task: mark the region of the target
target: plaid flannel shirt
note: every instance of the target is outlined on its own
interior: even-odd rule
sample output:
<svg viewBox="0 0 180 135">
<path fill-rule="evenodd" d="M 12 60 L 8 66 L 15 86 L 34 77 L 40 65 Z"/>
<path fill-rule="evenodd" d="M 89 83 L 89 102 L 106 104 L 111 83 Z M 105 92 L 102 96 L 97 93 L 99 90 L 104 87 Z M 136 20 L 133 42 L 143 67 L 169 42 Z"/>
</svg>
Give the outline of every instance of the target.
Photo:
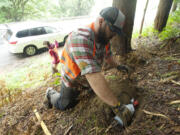
<svg viewBox="0 0 180 135">
<path fill-rule="evenodd" d="M 95 56 L 93 56 L 94 42 L 95 40 L 94 33 L 90 28 L 86 27 L 83 28 L 80 28 L 75 31 L 74 31 L 69 35 L 64 47 L 73 61 L 77 64 L 80 69 L 81 73 L 78 75 L 81 76 L 90 73 L 100 72 L 103 61 L 103 59 L 111 56 L 112 54 L 110 47 L 109 50 L 106 52 L 105 46 L 100 44 L 96 43 L 96 49 Z M 62 78 L 62 80 L 67 87 L 72 87 L 73 82 L 74 80 L 69 77 L 65 72 L 66 66 L 62 64 L 61 72 Z"/>
</svg>

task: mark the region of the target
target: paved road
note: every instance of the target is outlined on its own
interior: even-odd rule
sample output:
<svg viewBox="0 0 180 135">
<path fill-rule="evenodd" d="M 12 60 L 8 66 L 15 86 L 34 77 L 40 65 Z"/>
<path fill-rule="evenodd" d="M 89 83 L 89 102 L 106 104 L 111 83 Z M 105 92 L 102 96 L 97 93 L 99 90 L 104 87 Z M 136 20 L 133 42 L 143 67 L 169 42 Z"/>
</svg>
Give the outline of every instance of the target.
<svg viewBox="0 0 180 135">
<path fill-rule="evenodd" d="M 0 68 L 4 67 L 11 64 L 15 63 L 19 60 L 23 59 L 23 57 L 19 55 L 16 55 L 9 53 L 7 46 L 4 44 L 0 44 L 0 49 L 1 47 L 0 52 Z"/>
<path fill-rule="evenodd" d="M 47 54 L 48 56 L 48 54 L 46 50 L 48 49 L 44 49 L 38 50 L 38 54 L 35 55 L 30 57 L 26 57 L 22 54 L 13 54 L 9 52 L 7 46 L 4 44 L 0 44 L 0 49 L 1 47 L 0 52 L 0 74 L 7 70 L 10 71 L 11 71 L 15 68 L 13 67 L 18 67 L 22 65 L 28 61 L 26 60 L 31 60 L 31 58 L 38 58 L 44 55 L 45 51 Z M 57 50 L 59 50 L 59 54 L 60 54 L 63 47 L 61 47 Z"/>
<path fill-rule="evenodd" d="M 15 65 L 16 65 L 23 62 L 25 59 L 29 59 L 29 57 L 26 57 L 22 54 L 13 54 L 8 51 L 7 45 L 1 43 L 3 42 L 1 40 L 0 45 L 0 71 L 1 71 L 7 67 L 9 68 L 10 66 Z M 45 49 L 40 49 L 42 50 L 39 50 L 38 54 L 34 56 L 30 56 L 32 57 L 36 57 L 40 55 L 44 52 L 45 52 Z"/>
</svg>

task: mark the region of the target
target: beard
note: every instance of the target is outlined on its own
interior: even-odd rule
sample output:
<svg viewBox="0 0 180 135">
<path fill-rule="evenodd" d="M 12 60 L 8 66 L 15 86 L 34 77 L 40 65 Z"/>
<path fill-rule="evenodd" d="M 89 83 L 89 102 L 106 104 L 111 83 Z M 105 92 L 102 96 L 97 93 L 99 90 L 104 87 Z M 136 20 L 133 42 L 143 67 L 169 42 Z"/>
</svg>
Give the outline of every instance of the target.
<svg viewBox="0 0 180 135">
<path fill-rule="evenodd" d="M 101 27 L 99 30 L 98 35 L 98 39 L 97 37 L 98 41 L 97 42 L 103 45 L 104 45 L 108 44 L 109 40 L 106 35 L 105 31 L 106 30 Z"/>
</svg>

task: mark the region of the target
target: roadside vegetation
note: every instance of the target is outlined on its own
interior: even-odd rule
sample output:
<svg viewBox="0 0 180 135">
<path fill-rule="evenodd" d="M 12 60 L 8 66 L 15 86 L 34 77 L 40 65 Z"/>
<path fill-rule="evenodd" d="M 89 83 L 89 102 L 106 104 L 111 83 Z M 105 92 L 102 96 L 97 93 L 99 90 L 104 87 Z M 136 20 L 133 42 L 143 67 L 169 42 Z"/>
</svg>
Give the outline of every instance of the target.
<svg viewBox="0 0 180 135">
<path fill-rule="evenodd" d="M 20 94 L 22 94 L 24 90 L 25 91 L 31 90 L 46 84 L 48 80 L 51 76 L 51 63 L 50 59 L 48 55 L 44 55 L 43 57 L 35 58 L 29 58 L 27 62 L 21 66 L 20 67 L 18 66 L 7 72 L 6 71 L 1 74 L 0 79 L 0 95 L 1 97 L 0 106 L 4 105 L 6 103 L 10 102 Z"/>
<path fill-rule="evenodd" d="M 173 38 L 177 38 L 178 40 L 180 33 L 179 25 L 180 23 L 180 10 L 176 10 L 176 11 L 171 13 L 168 18 L 168 21 L 166 26 L 160 34 L 157 30 L 154 29 L 153 25 L 147 27 L 143 29 L 143 31 L 141 35 L 140 36 L 138 31 L 136 31 L 132 34 L 133 38 L 143 37 L 158 36 L 158 38 L 162 41 L 168 40 Z"/>
<path fill-rule="evenodd" d="M 89 1 L 83 0 L 65 0 L 67 1 L 61 0 L 36 0 L 1 0 L 0 3 L 0 13 L 1 11 L 0 18 L 0 23 L 4 23 L 21 21 L 32 20 L 38 20 L 42 19 L 45 20 L 50 18 L 50 19 L 54 18 L 59 19 L 63 17 L 77 16 L 88 15 L 88 14 L 91 10 L 91 9 L 95 2 L 94 0 L 87 0 Z"/>
</svg>

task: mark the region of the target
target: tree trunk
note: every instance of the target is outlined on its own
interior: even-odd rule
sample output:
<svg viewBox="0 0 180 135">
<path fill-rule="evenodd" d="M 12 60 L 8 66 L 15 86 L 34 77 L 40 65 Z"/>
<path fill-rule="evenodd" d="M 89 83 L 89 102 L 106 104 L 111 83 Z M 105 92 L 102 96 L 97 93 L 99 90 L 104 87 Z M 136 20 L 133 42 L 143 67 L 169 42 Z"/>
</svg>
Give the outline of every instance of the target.
<svg viewBox="0 0 180 135">
<path fill-rule="evenodd" d="M 133 30 L 134 20 L 136 5 L 137 0 L 113 0 L 113 7 L 115 7 L 121 10 L 126 17 L 125 23 L 123 28 L 123 32 L 124 32 L 126 36 L 116 36 L 112 41 L 113 46 L 112 47 L 113 53 L 118 54 L 122 56 L 123 56 L 128 53 L 132 50 L 131 45 L 132 32 Z"/>
<path fill-rule="evenodd" d="M 173 0 L 160 0 L 159 4 L 158 9 L 154 23 L 154 28 L 160 32 L 161 32 L 166 25 L 169 14 L 172 4 Z"/>
<path fill-rule="evenodd" d="M 171 12 L 172 12 L 176 11 L 178 2 L 176 0 L 175 2 L 174 0 L 173 5 Z"/>
<path fill-rule="evenodd" d="M 150 0 L 147 0 L 144 11 L 143 16 L 141 23 L 140 31 L 139 34 L 141 35 L 143 27 L 145 17 L 147 8 L 149 1 Z"/>
</svg>

